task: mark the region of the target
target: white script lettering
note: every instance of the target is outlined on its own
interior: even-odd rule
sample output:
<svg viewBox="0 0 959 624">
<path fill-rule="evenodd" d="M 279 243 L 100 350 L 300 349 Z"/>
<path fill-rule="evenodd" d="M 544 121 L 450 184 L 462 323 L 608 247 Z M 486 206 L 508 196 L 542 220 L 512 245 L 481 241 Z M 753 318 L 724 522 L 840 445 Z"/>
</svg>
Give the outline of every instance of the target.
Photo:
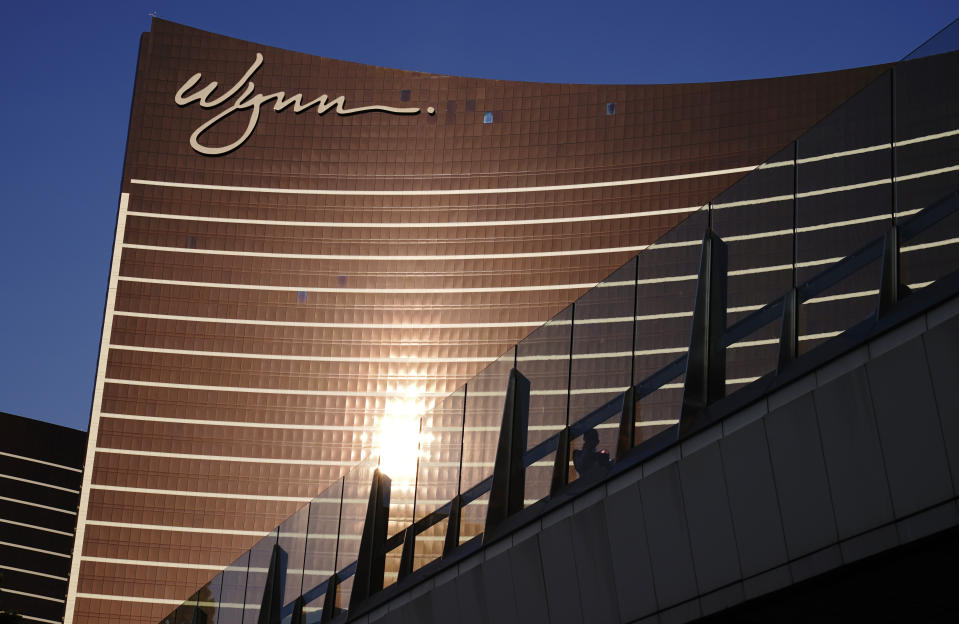
<svg viewBox="0 0 959 624">
<path fill-rule="evenodd" d="M 420 108 L 400 108 L 378 105 L 350 108 L 345 108 L 345 95 L 330 100 L 326 94 L 303 104 L 303 95 L 298 93 L 288 98 L 284 91 L 268 94 L 254 94 L 255 86 L 251 79 L 263 62 L 263 55 L 258 52 L 255 60 L 248 70 L 231 88 L 215 99 L 210 100 L 219 83 L 215 80 L 192 94 L 186 95 L 202 78 L 201 72 L 194 74 L 180 87 L 174 98 L 177 105 L 186 106 L 197 101 L 202 109 L 216 108 L 240 92 L 233 104 L 198 127 L 190 137 L 190 144 L 195 151 L 207 155 L 222 155 L 237 149 L 252 135 L 258 123 L 261 106 L 271 100 L 275 100 L 273 111 L 281 112 L 292 105 L 294 114 L 298 114 L 315 107 L 320 116 L 332 109 L 339 115 L 344 116 L 367 112 L 382 112 L 404 115 L 414 115 L 420 112 Z M 230 144 L 219 147 L 208 147 L 199 142 L 201 135 L 235 112 L 250 110 L 247 126 L 239 138 Z M 431 114 L 435 111 L 431 107 L 427 110 Z"/>
</svg>

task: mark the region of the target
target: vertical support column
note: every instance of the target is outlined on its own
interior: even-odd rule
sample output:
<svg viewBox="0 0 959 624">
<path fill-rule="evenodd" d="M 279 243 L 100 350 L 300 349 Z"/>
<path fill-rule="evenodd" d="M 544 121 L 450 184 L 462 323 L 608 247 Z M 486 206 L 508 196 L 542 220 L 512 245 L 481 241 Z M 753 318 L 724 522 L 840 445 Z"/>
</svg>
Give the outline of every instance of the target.
<svg viewBox="0 0 959 624">
<path fill-rule="evenodd" d="M 338 575 L 334 572 L 328 580 L 320 619 L 320 624 L 329 624 L 336 614 L 336 599 L 339 583 Z"/>
<path fill-rule="evenodd" d="M 302 595 L 294 600 L 293 610 L 291 616 L 290 624 L 306 624 L 304 613 L 304 601 Z"/>
<path fill-rule="evenodd" d="M 726 327 L 726 288 L 728 253 L 726 244 L 711 229 L 707 229 L 703 242 L 685 379 L 678 435 L 683 436 L 702 419 L 708 406 L 725 395 L 725 352 L 722 342 Z"/>
<path fill-rule="evenodd" d="M 620 461 L 628 451 L 632 449 L 635 443 L 635 431 L 636 415 L 634 393 L 634 386 L 630 386 L 623 395 L 623 404 L 619 428 L 615 460 Z"/>
<path fill-rule="evenodd" d="M 287 564 L 287 554 L 278 544 L 274 544 L 260 608 L 257 624 L 280 624 Z"/>
<path fill-rule="evenodd" d="M 412 524 L 404 530 L 404 539 L 398 572 L 397 583 L 403 580 L 413 572 L 413 563 L 415 543 L 415 538 L 414 525 Z"/>
<path fill-rule="evenodd" d="M 550 488 L 550 497 L 554 496 L 560 491 L 568 485 L 570 454 L 570 430 L 568 426 L 560 431 L 558 436 L 556 456 L 555 456 Z"/>
<path fill-rule="evenodd" d="M 525 468 L 523 464 L 523 456 L 526 449 L 529 406 L 530 381 L 513 367 L 510 372 L 492 479 L 492 483 L 484 532 L 484 542 L 498 525 L 510 516 L 523 508 L 525 485 Z"/>
<path fill-rule="evenodd" d="M 461 500 L 458 494 L 450 503 L 450 507 L 447 530 L 445 537 L 443 552 L 442 556 L 447 557 L 454 549 L 458 547 L 459 543 L 461 516 Z"/>
<path fill-rule="evenodd" d="M 908 288 L 901 283 L 900 275 L 899 232 L 899 227 L 894 224 L 886 234 L 884 240 L 878 305 L 876 313 L 876 319 L 883 318 L 908 292 Z"/>
<path fill-rule="evenodd" d="M 782 314 L 779 347 L 777 363 L 777 373 L 781 372 L 786 366 L 798 357 L 798 321 L 799 301 L 797 288 L 792 288 L 782 299 Z"/>
<path fill-rule="evenodd" d="M 382 589 L 385 566 L 385 544 L 387 535 L 391 480 L 386 474 L 377 469 L 373 476 L 367 509 L 348 609 L 352 610 L 364 600 Z"/>
</svg>

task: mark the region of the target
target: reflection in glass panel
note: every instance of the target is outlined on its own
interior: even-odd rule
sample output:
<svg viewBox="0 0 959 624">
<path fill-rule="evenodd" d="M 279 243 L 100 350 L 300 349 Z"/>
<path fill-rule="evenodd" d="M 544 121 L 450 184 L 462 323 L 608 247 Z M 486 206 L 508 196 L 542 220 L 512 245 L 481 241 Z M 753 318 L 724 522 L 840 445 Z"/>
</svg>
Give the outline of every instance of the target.
<svg viewBox="0 0 959 624">
<path fill-rule="evenodd" d="M 656 241 L 639 256 L 637 291 L 634 367 L 634 383 L 640 382 L 686 352 L 688 348 L 703 237 L 708 223 L 708 213 L 704 207 Z M 637 444 L 678 422 L 682 391 L 682 377 L 640 402 L 636 407 L 637 426 L 634 433 Z"/>
<path fill-rule="evenodd" d="M 460 491 L 464 492 L 492 474 L 510 370 L 514 367 L 515 355 L 513 348 L 490 365 L 469 382 L 466 392 L 466 406 L 460 486 Z M 460 535 L 461 543 L 482 532 L 485 523 L 488 494 L 462 508 Z"/>
<path fill-rule="evenodd" d="M 570 423 L 575 423 L 626 390 L 630 385 L 632 369 L 633 334 L 635 297 L 636 262 L 634 258 L 576 301 L 573 325 L 573 350 L 570 381 Z"/>
<path fill-rule="evenodd" d="M 891 73 L 887 71 L 800 137 L 797 142 L 799 155 L 796 252 L 797 264 L 797 283 L 801 284 L 884 233 L 891 227 L 893 190 L 891 186 L 892 154 L 889 148 L 891 127 Z M 845 330 L 866 316 L 868 304 L 861 296 L 831 299 L 804 307 L 802 337 L 807 346 L 815 341 L 812 336 Z M 844 288 L 831 292 L 836 298 L 874 289 L 878 286 L 864 273 L 858 277 L 844 281 Z"/>
<path fill-rule="evenodd" d="M 952 51 L 959 49 L 959 19 L 957 19 L 921 45 L 907 56 L 905 60 L 917 59 L 922 57 L 940 54 Z"/>
<path fill-rule="evenodd" d="M 217 624 L 239 624 L 243 622 L 245 595 L 250 554 L 248 550 L 233 563 L 225 568 L 221 575 L 221 589 Z"/>
<path fill-rule="evenodd" d="M 354 467 L 344 478 L 341 518 L 335 570 L 339 571 L 357 560 L 373 476 L 378 464 L 376 458 L 370 458 Z M 336 605 L 338 609 L 344 609 L 348 607 L 353 581 L 352 575 L 349 579 L 343 579 L 338 589 Z"/>
<path fill-rule="evenodd" d="M 794 286 L 795 148 L 794 142 L 717 197 L 711 204 L 713 229 L 727 243 L 728 263 L 727 326 L 732 326 L 758 308 L 778 298 Z M 778 325 L 770 325 L 726 351 L 727 392 L 733 392 L 737 388 L 774 370 L 778 353 Z"/>
<path fill-rule="evenodd" d="M 531 389 L 527 449 L 531 449 L 543 441 L 555 435 L 567 425 L 570 343 L 572 327 L 573 306 L 569 306 L 543 326 L 537 329 L 517 345 L 517 369 L 530 380 Z M 526 468 L 525 498 L 527 505 L 548 496 L 555 451 Z"/>
<path fill-rule="evenodd" d="M 203 586 L 196 594 L 196 609 L 193 616 L 193 622 L 196 624 L 216 624 L 222 584 L 222 572 Z"/>
<path fill-rule="evenodd" d="M 954 79 L 959 72 L 959 51 L 901 63 L 895 68 L 896 126 L 896 210 L 900 221 L 907 219 L 918 210 L 930 205 L 959 187 L 959 171 L 951 170 L 959 161 L 959 135 L 947 134 L 959 129 L 959 81 Z M 905 242 L 901 262 L 902 280 L 912 288 L 920 288 L 954 268 L 959 251 L 955 243 L 958 229 L 954 215 L 912 240 Z M 954 44 L 959 25 L 954 23 L 945 30 L 951 32 Z M 945 32 L 933 39 L 949 40 Z M 923 175 L 934 171 L 936 175 Z"/>
<path fill-rule="evenodd" d="M 414 571 L 427 564 L 441 557 L 443 553 L 443 549 L 445 542 L 446 534 L 449 523 L 448 519 L 444 519 L 417 535 L 415 543 L 413 567 Z"/>
<path fill-rule="evenodd" d="M 336 558 L 342 494 L 344 481 L 340 478 L 310 503 L 308 533 L 304 556 L 303 582 L 304 612 L 306 622 L 310 624 L 320 621 L 325 594 L 320 587 L 334 573 Z"/>
<path fill-rule="evenodd" d="M 417 521 L 450 501 L 458 494 L 460 460 L 465 401 L 465 386 L 442 400 L 428 413 L 423 417 L 422 449 L 418 468 L 414 517 Z M 438 528 L 432 527 L 427 533 L 417 536 L 414 551 L 414 570 L 442 555 L 443 540 L 436 540 Z"/>
<path fill-rule="evenodd" d="M 283 622 L 289 622 L 292 615 L 292 603 L 303 592 L 303 570 L 304 552 L 309 519 L 310 505 L 306 505 L 281 524 L 279 528 L 278 543 L 286 555 L 287 562 L 283 598 L 284 611 Z"/>
<path fill-rule="evenodd" d="M 244 617 L 244 622 L 256 622 L 258 618 L 263 596 L 274 545 L 276 544 L 278 531 L 274 529 L 251 548 L 246 587 Z"/>
</svg>

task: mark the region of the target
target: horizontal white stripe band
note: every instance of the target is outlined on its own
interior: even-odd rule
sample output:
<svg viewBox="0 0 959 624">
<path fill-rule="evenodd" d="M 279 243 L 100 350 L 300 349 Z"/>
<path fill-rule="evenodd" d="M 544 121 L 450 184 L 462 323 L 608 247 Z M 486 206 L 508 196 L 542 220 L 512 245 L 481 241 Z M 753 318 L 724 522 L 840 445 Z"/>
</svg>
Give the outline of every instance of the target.
<svg viewBox="0 0 959 624">
<path fill-rule="evenodd" d="M 52 620 L 24 614 L 20 614 L 20 618 L 21 617 L 26 620 L 41 622 L 45 624 L 61 624 L 61 621 L 57 620 Z"/>
<path fill-rule="evenodd" d="M 259 225 L 299 227 L 355 228 L 363 229 L 376 228 L 398 229 L 421 228 L 497 227 L 508 226 L 542 225 L 581 222 L 627 219 L 695 212 L 703 207 L 692 207 L 599 215 L 534 219 L 526 219 L 486 221 L 418 222 L 325 222 L 266 220 L 200 216 L 128 211 L 128 216 L 162 219 L 190 221 Z"/>
<path fill-rule="evenodd" d="M 794 162 L 800 164 L 804 164 L 832 159 L 890 149 L 892 144 L 885 143 L 862 148 L 854 149 L 822 155 L 809 157 L 800 158 Z M 791 164 L 790 160 L 785 162 Z"/>
<path fill-rule="evenodd" d="M 0 496 L 0 500 L 29 506 L 48 510 L 71 515 L 76 515 L 75 511 L 55 507 L 8 497 Z"/>
<path fill-rule="evenodd" d="M 289 322 L 246 319 L 235 319 L 212 317 L 200 317 L 117 311 L 114 316 L 193 322 L 289 327 L 388 329 L 433 329 L 515 327 L 567 326 L 573 323 L 568 320 L 548 321 L 544 323 L 537 321 L 528 321 L 496 323 L 428 324 L 403 323 L 389 324 L 331 323 Z M 318 355 L 315 361 L 377 363 L 390 363 L 394 362 L 413 363 L 492 362 L 498 357 L 410 357 L 404 356 L 375 358 L 355 357 L 335 357 L 323 358 Z M 640 321 L 672 319 L 693 316 L 691 311 L 639 315 L 635 316 L 635 320 Z M 577 320 L 576 325 L 598 324 L 610 322 L 629 322 L 632 317 L 616 317 L 612 318 Z M 727 313 L 736 313 L 760 309 L 762 305 L 729 307 Z M 149 350 L 151 348 L 112 344 L 110 348 L 134 350 Z M 627 282 L 621 285 L 631 285 Z"/>
<path fill-rule="evenodd" d="M 165 490 L 161 489 L 91 484 L 90 489 L 95 490 L 110 491 L 126 493 L 134 493 L 201 498 L 213 498 L 260 501 L 266 500 L 271 501 L 305 503 L 311 502 L 313 498 L 264 495 L 254 495 L 211 492 L 204 492 L 184 490 Z"/>
<path fill-rule="evenodd" d="M 73 533 L 36 525 L 25 523 L 3 518 L 0 518 L 0 523 L 5 523 L 26 528 L 57 534 L 69 537 L 73 537 Z"/>
<path fill-rule="evenodd" d="M 932 134 L 894 142 L 896 147 L 902 147 L 918 143 L 945 138 L 951 137 L 959 135 L 959 129 L 955 129 L 953 130 Z"/>
<path fill-rule="evenodd" d="M 137 597 L 77 592 L 76 597 L 83 599 L 130 602 L 178 606 L 183 604 L 183 600 L 144 597 Z"/>
<path fill-rule="evenodd" d="M 4 478 L 30 484 L 67 492 L 76 494 L 80 494 L 79 490 L 73 489 L 51 484 L 6 474 L 0 473 L 0 478 Z"/>
<path fill-rule="evenodd" d="M 219 572 L 226 571 L 247 572 L 255 574 L 268 574 L 269 568 L 265 567 L 238 567 L 209 564 L 201 564 L 182 562 L 174 562 L 147 560 L 136 560 L 90 556 L 81 556 L 83 562 L 150 567 L 203 570 L 207 570 Z M 329 575 L 328 571 L 307 569 L 291 571 L 297 575 L 305 574 L 311 576 L 326 574 Z M 185 600 L 183 604 L 193 604 L 192 600 Z M 355 537 L 360 540 L 360 535 Z M 260 608 L 258 603 L 255 608 Z"/>
<path fill-rule="evenodd" d="M 263 458 L 236 456 L 222 456 L 137 450 L 110 448 L 97 446 L 96 452 L 101 453 L 149 457 L 211 461 L 270 464 L 321 466 L 355 466 L 357 462 L 351 461 L 320 460 Z"/>
<path fill-rule="evenodd" d="M 352 190 L 308 189 L 233 186 L 130 179 L 131 184 L 204 190 L 284 194 L 344 196 L 444 196 L 542 192 L 627 186 L 685 180 L 747 172 L 755 169 L 756 165 L 709 171 L 634 179 L 603 182 L 540 186 L 483 189 L 409 190 L 362 191 Z"/>
<path fill-rule="evenodd" d="M 544 323 L 540 321 L 534 321 L 475 323 L 348 323 L 304 322 L 290 322 L 250 319 L 234 319 L 210 317 L 199 317 L 120 311 L 116 311 L 115 316 L 164 320 L 173 320 L 190 322 L 221 323 L 245 325 L 292 327 L 325 328 L 348 329 L 436 329 L 530 327 L 540 327 Z M 485 361 L 485 358 L 475 358 L 471 360 L 462 359 L 454 361 Z M 382 358 L 391 361 L 403 358 Z M 336 359 L 330 361 L 348 361 L 350 360 Z M 363 358 L 356 361 L 369 361 Z M 443 358 L 437 361 L 448 361 Z"/>
<path fill-rule="evenodd" d="M 225 535 L 250 536 L 256 537 L 265 535 L 262 532 L 249 530 L 238 530 L 219 528 L 187 527 L 180 526 L 158 525 L 92 520 L 88 520 L 84 523 L 88 526 L 100 526 L 112 528 L 117 528 L 160 531 L 174 532 L 220 534 Z"/>
<path fill-rule="evenodd" d="M 0 569 L 26 574 L 63 581 L 68 581 L 67 577 L 53 575 L 37 571 L 18 568 L 0 564 Z"/>
<path fill-rule="evenodd" d="M 15 543 L 0 541 L 0 546 L 5 546 L 55 556 L 69 559 L 72 555 L 68 553 L 62 553 Z"/>
<path fill-rule="evenodd" d="M 487 260 L 529 258 L 575 256 L 599 254 L 609 254 L 629 252 L 638 252 L 647 249 L 647 245 L 607 248 L 582 249 L 558 251 L 478 254 L 426 255 L 405 255 L 401 256 L 379 255 L 300 254 L 277 252 L 254 252 L 159 246 L 124 243 L 123 248 L 151 251 L 191 254 L 246 257 L 288 259 L 360 261 L 428 261 Z"/>
<path fill-rule="evenodd" d="M 0 587 L 0 592 L 17 595 L 54 602 L 61 603 L 61 604 L 66 603 L 64 599 L 43 595 L 20 591 L 2 587 Z"/>
<path fill-rule="evenodd" d="M 82 555 L 81 560 L 85 562 L 96 563 L 103 563 L 123 565 L 137 565 L 155 567 L 186 569 L 208 570 L 220 572 L 224 569 L 223 565 L 202 564 L 174 562 L 139 560 L 133 560 Z M 263 569 L 264 573 L 267 570 Z"/>
<path fill-rule="evenodd" d="M 913 180 L 935 175 L 939 175 L 945 173 L 949 173 L 959 171 L 959 165 L 952 166 L 931 170 L 929 170 L 895 177 L 896 182 Z"/>
<path fill-rule="evenodd" d="M 71 471 L 81 473 L 82 469 L 33 458 L 14 454 L 6 452 L 0 451 L 0 456 L 4 456 L 49 466 Z"/>
<path fill-rule="evenodd" d="M 835 193 L 874 187 L 892 183 L 892 178 L 884 178 L 880 179 L 840 186 L 801 192 L 797 193 L 796 197 L 800 199 Z"/>
<path fill-rule="evenodd" d="M 357 288 L 338 288 L 296 287 L 242 284 L 231 284 L 160 279 L 119 276 L 117 281 L 205 288 L 255 290 L 287 292 L 329 293 L 374 294 L 445 294 L 511 292 L 545 291 L 589 289 L 597 286 L 597 283 L 566 284 L 552 285 L 538 285 L 507 287 L 442 288 L 425 289 L 421 288 L 371 288 L 367 289 Z"/>
<path fill-rule="evenodd" d="M 402 398 L 408 397 L 408 392 L 401 390 L 389 392 L 359 391 L 319 391 L 261 388 L 250 388 L 171 383 L 161 382 L 130 380 L 124 380 L 112 378 L 105 378 L 104 383 L 175 389 L 184 389 L 214 391 L 224 391 L 246 393 L 315 396 L 367 397 Z M 437 392 L 422 392 L 417 395 L 424 398 L 444 398 L 447 393 Z"/>
</svg>

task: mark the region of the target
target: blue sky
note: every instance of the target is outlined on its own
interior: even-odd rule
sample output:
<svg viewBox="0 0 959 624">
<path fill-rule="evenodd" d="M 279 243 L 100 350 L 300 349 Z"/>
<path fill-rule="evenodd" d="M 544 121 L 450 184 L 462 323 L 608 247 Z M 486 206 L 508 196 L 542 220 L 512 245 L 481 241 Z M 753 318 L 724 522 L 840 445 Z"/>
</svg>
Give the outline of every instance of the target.
<svg viewBox="0 0 959 624">
<path fill-rule="evenodd" d="M 612 83 L 652 83 L 733 80 L 832 70 L 897 60 L 959 15 L 956 0 L 752 2 L 543 1 L 307 2 L 129 0 L 96 2 L 18 2 L 5 5 L 0 34 L 4 70 L 0 84 L 3 216 L 0 232 L 0 410 L 86 430 L 95 374 L 139 35 L 150 27 L 148 13 L 195 27 L 269 45 L 358 62 L 436 73 L 519 80 Z"/>
</svg>

